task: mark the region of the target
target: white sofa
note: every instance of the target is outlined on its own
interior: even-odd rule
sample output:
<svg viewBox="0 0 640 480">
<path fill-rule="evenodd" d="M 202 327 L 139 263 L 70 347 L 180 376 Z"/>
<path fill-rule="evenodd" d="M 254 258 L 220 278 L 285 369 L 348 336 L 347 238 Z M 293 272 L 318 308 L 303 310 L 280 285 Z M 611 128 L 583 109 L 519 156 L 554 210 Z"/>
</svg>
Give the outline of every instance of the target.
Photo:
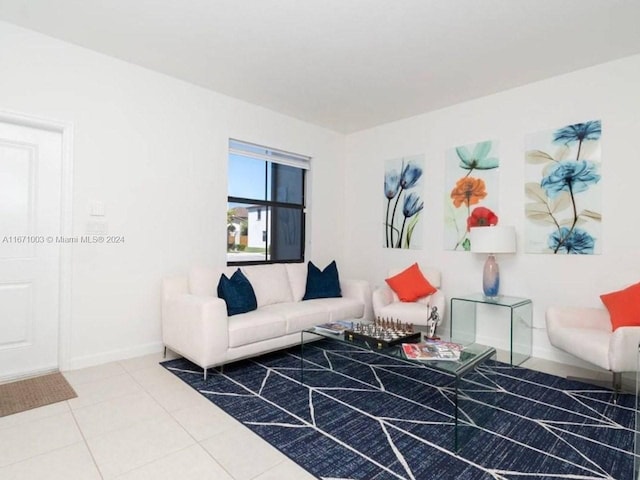
<svg viewBox="0 0 640 480">
<path fill-rule="evenodd" d="M 217 287 L 221 274 L 231 277 L 238 267 L 211 268 L 205 267 L 193 267 L 188 274 L 164 278 L 162 282 L 162 335 L 164 346 L 183 356 L 204 369 L 205 380 L 208 368 L 291 346 L 300 343 L 302 330 L 325 322 L 350 319 L 359 320 L 372 320 L 371 292 L 368 282 L 360 280 L 340 280 L 342 297 L 316 299 L 302 301 L 306 287 L 307 263 L 245 266 L 239 268 L 250 282 L 255 292 L 258 308 L 253 311 L 228 317 L 225 301 L 217 297 Z"/>
<path fill-rule="evenodd" d="M 546 323 L 548 336 L 551 345 L 576 357 L 613 373 L 613 388 L 616 393 L 621 389 L 621 373 L 638 371 L 638 346 L 640 342 L 640 326 L 622 326 L 613 331 L 609 313 L 605 308 L 561 306 L 551 306 L 546 311 Z"/>
<path fill-rule="evenodd" d="M 412 323 L 416 325 L 426 326 L 428 317 L 427 312 L 427 304 L 431 307 L 437 307 L 439 318 L 438 325 L 442 324 L 446 300 L 444 294 L 440 289 L 441 283 L 441 272 L 432 268 L 421 268 L 421 270 L 431 285 L 438 290 L 429 296 L 423 297 L 414 302 L 402 302 L 391 288 L 386 284 L 375 289 L 372 296 L 372 305 L 375 317 L 398 319 L 406 323 Z M 393 269 L 388 272 L 389 277 L 393 276 L 399 273 L 403 269 Z"/>
</svg>

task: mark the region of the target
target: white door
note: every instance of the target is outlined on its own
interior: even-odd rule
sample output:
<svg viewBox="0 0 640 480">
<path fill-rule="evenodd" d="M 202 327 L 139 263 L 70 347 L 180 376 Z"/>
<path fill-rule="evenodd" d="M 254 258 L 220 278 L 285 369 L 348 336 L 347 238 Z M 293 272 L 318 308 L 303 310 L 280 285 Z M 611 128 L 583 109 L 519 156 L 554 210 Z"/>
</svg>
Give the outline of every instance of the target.
<svg viewBox="0 0 640 480">
<path fill-rule="evenodd" d="M 0 380 L 58 369 L 59 325 L 59 301 L 61 221 L 62 135 L 58 132 L 0 122 Z"/>
</svg>

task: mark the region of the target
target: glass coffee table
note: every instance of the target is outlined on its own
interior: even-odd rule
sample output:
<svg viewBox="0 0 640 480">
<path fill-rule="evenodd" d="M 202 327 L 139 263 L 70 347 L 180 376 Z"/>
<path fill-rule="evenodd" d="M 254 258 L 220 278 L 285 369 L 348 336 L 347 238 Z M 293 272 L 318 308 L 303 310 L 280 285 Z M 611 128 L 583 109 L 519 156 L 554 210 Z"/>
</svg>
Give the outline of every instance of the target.
<svg viewBox="0 0 640 480">
<path fill-rule="evenodd" d="M 318 337 L 340 344 L 346 344 L 358 350 L 373 352 L 395 359 L 413 366 L 418 366 L 435 372 L 440 382 L 446 383 L 448 388 L 444 388 L 450 401 L 451 410 L 448 414 L 453 419 L 454 432 L 451 447 L 458 452 L 477 428 L 484 426 L 489 422 L 494 413 L 497 394 L 492 368 L 484 368 L 481 374 L 476 370 L 479 365 L 491 365 L 490 360 L 496 360 L 496 349 L 475 343 L 465 345 L 458 360 L 414 360 L 406 357 L 400 343 L 388 346 L 379 342 L 359 339 L 349 340 L 344 333 L 333 333 L 323 329 L 312 327 L 301 332 L 300 354 L 301 358 L 300 373 L 301 384 L 305 382 L 304 372 L 305 368 L 305 348 L 309 348 L 309 342 Z"/>
</svg>

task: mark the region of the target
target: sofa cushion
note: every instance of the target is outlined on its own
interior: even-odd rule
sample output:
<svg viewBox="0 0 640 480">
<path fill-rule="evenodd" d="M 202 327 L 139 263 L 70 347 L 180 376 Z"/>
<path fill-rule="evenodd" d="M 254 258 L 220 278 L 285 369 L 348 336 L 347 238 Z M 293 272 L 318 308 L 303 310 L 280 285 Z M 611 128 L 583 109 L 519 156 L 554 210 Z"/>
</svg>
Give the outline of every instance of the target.
<svg viewBox="0 0 640 480">
<path fill-rule="evenodd" d="M 284 264 L 271 264 L 269 265 L 258 265 L 242 267 L 242 271 L 248 279 L 252 286 L 257 300 L 258 307 L 277 303 L 292 302 L 292 295 L 288 275 Z"/>
<path fill-rule="evenodd" d="M 307 265 L 304 263 L 287 263 L 286 268 L 287 272 L 294 302 L 300 302 L 303 298 L 306 290 L 307 272 Z"/>
<path fill-rule="evenodd" d="M 299 332 L 304 329 L 310 328 L 316 325 L 328 322 L 330 318 L 328 310 L 326 307 L 320 304 L 314 304 L 311 302 L 293 302 L 291 303 L 285 303 L 275 304 L 263 307 L 261 310 L 279 315 L 285 318 L 287 323 L 286 332 L 291 333 Z"/>
<path fill-rule="evenodd" d="M 220 277 L 217 290 L 218 297 L 224 300 L 226 304 L 228 316 L 249 312 L 257 308 L 257 301 L 253 289 L 251 285 L 239 268 L 230 278 L 223 274 Z"/>
<path fill-rule="evenodd" d="M 286 335 L 286 321 L 284 317 L 278 314 L 266 311 L 262 308 L 254 311 L 233 316 L 228 319 L 229 343 L 229 347 L 236 347 Z"/>
<path fill-rule="evenodd" d="M 324 270 L 321 270 L 311 262 L 308 263 L 308 267 L 306 284 L 306 288 L 303 300 L 307 300 L 321 298 L 326 298 L 341 297 L 339 277 L 336 262 L 332 261 Z"/>
<path fill-rule="evenodd" d="M 317 306 L 321 306 L 328 313 L 329 317 L 328 321 L 332 321 L 358 319 L 362 319 L 364 312 L 364 304 L 360 301 L 352 298 L 342 297 L 331 298 L 315 299 L 304 302 Z"/>
</svg>

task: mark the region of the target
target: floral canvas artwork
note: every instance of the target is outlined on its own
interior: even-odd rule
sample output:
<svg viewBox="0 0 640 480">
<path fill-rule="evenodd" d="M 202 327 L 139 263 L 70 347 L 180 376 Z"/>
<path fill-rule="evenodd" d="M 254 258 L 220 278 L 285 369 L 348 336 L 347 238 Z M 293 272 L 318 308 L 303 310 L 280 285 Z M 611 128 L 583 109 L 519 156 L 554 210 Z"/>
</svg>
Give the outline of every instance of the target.
<svg viewBox="0 0 640 480">
<path fill-rule="evenodd" d="M 525 251 L 529 253 L 568 254 L 601 254 L 601 123 L 598 119 L 530 135 L 526 138 L 525 173 L 525 193 L 526 197 L 525 212 Z"/>
<path fill-rule="evenodd" d="M 498 170 L 499 166 L 498 141 L 484 141 L 473 144 L 456 147 L 447 151 L 445 156 L 446 166 L 445 180 L 444 221 L 444 245 L 446 250 L 469 251 L 471 247 L 469 236 L 469 228 L 479 226 L 489 226 L 498 224 L 497 208 L 498 204 Z"/>
<path fill-rule="evenodd" d="M 421 213 L 424 207 L 423 190 L 424 156 L 416 156 L 389 160 L 385 161 L 384 190 L 384 235 L 383 246 L 386 248 L 417 249 L 421 248 L 421 234 L 420 223 Z"/>
</svg>

